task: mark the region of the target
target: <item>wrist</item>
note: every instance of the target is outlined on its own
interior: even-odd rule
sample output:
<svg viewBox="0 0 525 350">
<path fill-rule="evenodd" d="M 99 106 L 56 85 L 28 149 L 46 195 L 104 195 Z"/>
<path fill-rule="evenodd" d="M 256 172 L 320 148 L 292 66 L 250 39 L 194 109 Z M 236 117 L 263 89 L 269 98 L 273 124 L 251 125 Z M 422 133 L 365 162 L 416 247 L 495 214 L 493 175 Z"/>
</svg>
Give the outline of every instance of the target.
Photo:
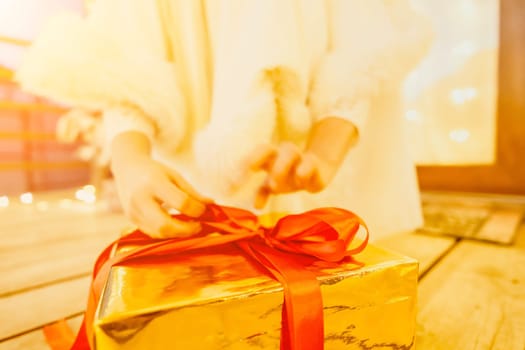
<svg viewBox="0 0 525 350">
<path fill-rule="evenodd" d="M 337 168 L 346 157 L 348 152 L 357 142 L 359 135 L 357 127 L 351 122 L 345 119 L 333 116 L 322 119 L 314 125 L 305 151 L 313 155 L 319 160 L 326 164 Z"/>
<path fill-rule="evenodd" d="M 118 170 L 128 165 L 151 159 L 151 145 L 148 137 L 143 133 L 136 131 L 127 131 L 120 134 L 116 135 L 111 144 L 111 168 L 113 171 Z"/>
</svg>

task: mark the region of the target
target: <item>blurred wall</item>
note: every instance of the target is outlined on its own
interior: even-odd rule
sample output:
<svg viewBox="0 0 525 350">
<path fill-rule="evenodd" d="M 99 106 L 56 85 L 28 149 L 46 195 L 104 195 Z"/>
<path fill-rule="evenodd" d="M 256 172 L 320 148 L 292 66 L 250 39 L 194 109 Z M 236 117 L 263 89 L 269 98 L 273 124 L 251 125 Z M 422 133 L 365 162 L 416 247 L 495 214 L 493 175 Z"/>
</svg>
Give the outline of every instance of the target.
<svg viewBox="0 0 525 350">
<path fill-rule="evenodd" d="M 55 136 L 55 129 L 58 118 L 65 112 L 65 108 L 54 105 L 49 101 L 24 93 L 11 81 L 12 71 L 20 60 L 26 47 L 35 36 L 48 17 L 59 11 L 66 10 L 78 12 L 83 11 L 83 2 L 79 0 L 0 0 L 0 196 L 29 191 L 37 191 L 68 187 L 86 183 L 89 179 L 89 166 L 84 162 L 79 161 L 74 153 L 78 144 L 65 145 L 58 142 Z"/>
<path fill-rule="evenodd" d="M 0 195 L 17 193 L 29 191 L 38 191 L 69 187 L 84 184 L 89 180 L 89 165 L 78 160 L 74 152 L 78 144 L 61 144 L 56 140 L 55 131 L 57 120 L 63 112 L 63 108 L 57 107 L 42 99 L 23 93 L 12 82 L 0 80 Z"/>
</svg>

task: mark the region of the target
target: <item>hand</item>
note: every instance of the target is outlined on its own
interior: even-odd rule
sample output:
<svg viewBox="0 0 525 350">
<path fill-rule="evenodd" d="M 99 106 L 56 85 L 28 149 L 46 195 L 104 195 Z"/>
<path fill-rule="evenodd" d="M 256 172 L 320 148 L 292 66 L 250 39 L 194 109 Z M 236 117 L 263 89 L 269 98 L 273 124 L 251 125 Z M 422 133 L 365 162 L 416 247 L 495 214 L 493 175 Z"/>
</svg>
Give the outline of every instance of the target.
<svg viewBox="0 0 525 350">
<path fill-rule="evenodd" d="M 141 155 L 133 157 L 126 161 L 113 166 L 113 171 L 118 192 L 123 209 L 130 219 L 145 233 L 155 238 L 164 238 L 188 236 L 197 233 L 200 229 L 200 225 L 195 222 L 185 222 L 172 218 L 162 207 L 166 206 L 175 209 L 190 217 L 198 217 L 203 214 L 209 200 L 201 196 L 175 171 L 153 160 L 148 156 Z"/>
<path fill-rule="evenodd" d="M 277 147 L 269 145 L 261 147 L 254 152 L 249 158 L 248 163 L 253 170 L 262 170 L 267 171 L 268 175 L 266 180 L 257 193 L 255 203 L 255 208 L 263 208 L 270 194 L 288 193 L 303 190 L 311 192 L 318 192 L 324 189 L 334 177 L 350 149 L 354 146 L 358 139 L 358 130 L 352 122 L 335 116 L 331 116 L 322 119 L 313 125 L 305 152 L 292 143 L 284 143 Z"/>
<path fill-rule="evenodd" d="M 338 164 L 333 164 L 318 157 L 313 152 L 303 151 L 289 141 L 278 146 L 267 145 L 259 147 L 249 158 L 248 162 L 252 170 L 262 170 L 268 173 L 267 178 L 258 191 L 256 195 L 255 204 L 255 208 L 263 208 L 271 194 L 278 194 L 294 192 L 304 190 L 314 193 L 323 190 L 329 183 L 337 172 Z"/>
</svg>

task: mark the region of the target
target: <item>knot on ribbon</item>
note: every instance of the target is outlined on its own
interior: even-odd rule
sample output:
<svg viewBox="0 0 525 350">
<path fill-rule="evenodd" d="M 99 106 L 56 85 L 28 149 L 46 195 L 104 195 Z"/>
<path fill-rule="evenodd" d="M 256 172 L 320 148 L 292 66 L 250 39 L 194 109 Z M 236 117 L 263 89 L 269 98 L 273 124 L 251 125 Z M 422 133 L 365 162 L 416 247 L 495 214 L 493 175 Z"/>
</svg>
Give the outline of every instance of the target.
<svg viewBox="0 0 525 350">
<path fill-rule="evenodd" d="M 364 222 L 354 214 L 345 210 L 336 208 L 323 208 L 296 215 L 290 215 L 279 220 L 275 227 L 265 232 L 265 240 L 273 247 L 280 250 L 292 253 L 308 255 L 327 262 L 337 262 L 341 261 L 346 257 L 353 255 L 361 251 L 366 246 L 368 235 L 361 245 L 355 248 L 349 250 L 349 246 L 358 232 L 360 227 L 364 226 Z"/>
<path fill-rule="evenodd" d="M 349 247 L 361 227 L 367 228 L 362 219 L 352 212 L 338 208 L 322 208 L 309 211 L 302 214 L 290 215 L 281 218 L 274 227 L 266 228 L 261 225 L 257 216 L 248 211 L 236 208 L 222 207 L 215 205 L 211 205 L 206 212 L 199 220 L 203 226 L 203 234 L 217 231 L 224 235 L 236 235 L 238 240 L 255 236 L 260 236 L 267 246 L 291 253 L 307 255 L 328 262 L 338 262 L 349 256 L 357 254 L 365 248 L 368 240 L 368 230 L 366 237 L 360 245 L 349 250 Z"/>
</svg>

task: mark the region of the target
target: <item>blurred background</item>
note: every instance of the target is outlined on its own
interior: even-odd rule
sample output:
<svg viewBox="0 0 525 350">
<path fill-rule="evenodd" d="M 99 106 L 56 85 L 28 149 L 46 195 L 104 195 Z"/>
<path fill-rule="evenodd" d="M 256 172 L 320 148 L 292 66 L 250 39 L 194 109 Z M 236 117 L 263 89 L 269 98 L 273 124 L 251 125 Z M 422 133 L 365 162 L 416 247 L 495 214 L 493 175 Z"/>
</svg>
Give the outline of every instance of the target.
<svg viewBox="0 0 525 350">
<path fill-rule="evenodd" d="M 405 85 L 406 117 L 409 129 L 409 137 L 417 164 L 489 164 L 495 161 L 495 139 L 499 29 L 499 0 L 462 0 L 456 1 L 422 0 L 412 0 L 414 6 L 431 20 L 434 31 L 434 43 L 427 56 L 408 78 Z"/>
<path fill-rule="evenodd" d="M 67 107 L 55 105 L 50 101 L 23 93 L 12 80 L 13 72 L 21 61 L 25 49 L 35 37 L 47 18 L 59 11 L 66 10 L 81 12 L 85 10 L 83 0 L 40 0 L 36 1 L 18 0 L 1 0 L 0 5 L 0 158 L 0 196 L 70 187 L 90 181 L 89 164 L 78 157 L 78 151 L 81 146 L 80 139 L 67 143 L 59 142 L 56 135 L 57 124 L 67 111 Z"/>
<path fill-rule="evenodd" d="M 422 188 L 493 192 L 525 192 L 525 185 L 518 186 L 512 185 L 512 174 L 502 175 L 498 167 L 513 155 L 500 155 L 502 144 L 498 137 L 508 127 L 498 107 L 498 92 L 504 82 L 498 68 L 508 68 L 500 64 L 500 8 L 498 0 L 411 0 L 414 6 L 429 17 L 433 25 L 435 36 L 434 43 L 428 55 L 410 75 L 405 83 L 406 121 L 414 158 L 420 166 L 419 172 Z M 92 1 L 76 0 L 0 0 L 0 196 L 70 187 L 91 183 L 98 186 L 107 174 L 106 169 L 98 169 L 96 160 L 98 153 L 93 144 L 96 139 L 96 117 L 80 111 L 69 111 L 67 106 L 58 106 L 52 102 L 20 91 L 11 77 L 23 58 L 24 51 L 41 29 L 48 17 L 65 10 L 82 14 L 87 12 Z M 487 171 L 491 178 L 484 183 L 471 184 L 473 177 L 479 180 L 479 171 Z M 454 169 L 459 169 L 465 180 L 458 176 Z M 504 152 L 518 152 L 518 148 L 514 147 Z M 503 172 L 517 172 L 507 167 Z"/>
</svg>

